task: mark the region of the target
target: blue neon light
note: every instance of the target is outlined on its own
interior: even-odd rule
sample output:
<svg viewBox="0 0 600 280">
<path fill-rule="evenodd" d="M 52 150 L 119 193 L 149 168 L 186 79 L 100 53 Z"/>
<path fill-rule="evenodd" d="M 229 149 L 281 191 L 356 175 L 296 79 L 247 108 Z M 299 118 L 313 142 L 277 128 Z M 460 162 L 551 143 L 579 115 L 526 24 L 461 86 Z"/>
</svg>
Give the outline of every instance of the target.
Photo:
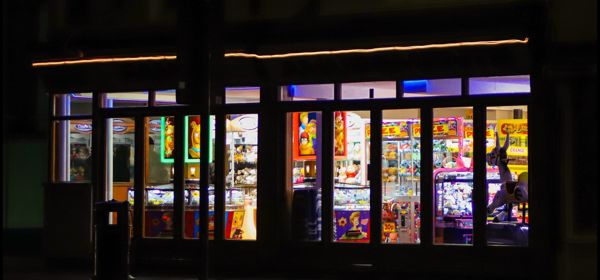
<svg viewBox="0 0 600 280">
<path fill-rule="evenodd" d="M 403 81 L 404 92 L 407 93 L 413 93 L 428 92 L 429 84 L 428 80 L 406 80 L 408 81 Z"/>
<path fill-rule="evenodd" d="M 295 97 L 296 95 L 297 90 L 297 86 L 295 85 L 288 85 L 287 88 L 288 92 L 288 96 L 291 97 Z"/>
</svg>

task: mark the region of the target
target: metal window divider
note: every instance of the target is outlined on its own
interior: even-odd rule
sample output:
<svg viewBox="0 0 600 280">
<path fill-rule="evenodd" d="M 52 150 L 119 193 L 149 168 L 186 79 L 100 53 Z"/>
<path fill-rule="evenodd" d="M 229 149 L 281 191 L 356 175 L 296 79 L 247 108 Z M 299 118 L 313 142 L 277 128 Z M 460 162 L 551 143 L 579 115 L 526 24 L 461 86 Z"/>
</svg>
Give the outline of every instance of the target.
<svg viewBox="0 0 600 280">
<path fill-rule="evenodd" d="M 473 245 L 478 248 L 486 246 L 486 236 L 487 198 L 486 175 L 486 164 L 485 160 L 486 146 L 485 132 L 486 126 L 486 109 L 485 105 L 478 105 L 474 107 L 473 118 L 474 118 L 473 123 L 474 134 L 473 139 L 474 143 L 473 160 L 474 183 L 473 198 Z"/>
</svg>

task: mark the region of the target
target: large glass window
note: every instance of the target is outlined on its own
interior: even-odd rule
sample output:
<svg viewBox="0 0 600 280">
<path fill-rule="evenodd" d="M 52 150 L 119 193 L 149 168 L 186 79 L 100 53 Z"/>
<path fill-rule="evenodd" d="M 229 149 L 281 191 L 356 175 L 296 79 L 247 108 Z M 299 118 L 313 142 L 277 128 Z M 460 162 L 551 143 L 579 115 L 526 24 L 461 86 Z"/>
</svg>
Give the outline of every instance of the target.
<svg viewBox="0 0 600 280">
<path fill-rule="evenodd" d="M 382 243 L 395 244 L 413 244 L 420 243 L 420 179 L 420 164 L 421 160 L 420 147 L 420 140 L 421 134 L 419 109 L 408 109 L 404 110 L 383 110 L 382 135 L 382 196 L 383 200 L 382 209 Z"/>
<path fill-rule="evenodd" d="M 164 116 L 162 117 L 147 117 L 145 120 L 145 179 L 144 186 L 144 237 L 155 238 L 173 238 L 173 211 L 174 193 L 173 189 L 174 169 L 173 164 L 174 160 L 175 134 L 174 116 Z"/>
<path fill-rule="evenodd" d="M 200 232 L 200 169 L 201 139 L 201 130 L 200 116 L 195 115 L 185 116 L 185 121 L 186 127 L 184 133 L 185 138 L 184 145 L 184 177 L 185 181 L 184 190 L 184 202 L 185 206 L 184 221 L 184 238 L 200 238 Z M 209 122 L 210 126 L 208 130 L 209 136 L 209 166 L 210 177 L 209 178 L 209 208 L 208 212 L 209 216 L 209 239 L 214 239 L 214 221 L 215 217 L 214 204 L 214 139 L 215 133 L 214 118 L 212 115 Z"/>
<path fill-rule="evenodd" d="M 504 106 L 502 107 L 487 107 L 486 149 L 487 154 L 486 161 L 487 171 L 488 215 L 486 232 L 488 245 L 528 246 L 529 227 L 528 204 L 528 133 L 527 106 Z"/>
<path fill-rule="evenodd" d="M 241 115 L 233 114 L 226 116 L 226 186 L 225 191 L 226 211 L 224 219 L 225 223 L 225 239 L 244 240 L 256 240 L 257 194 L 257 174 L 258 152 L 258 114 L 243 114 Z"/>
<path fill-rule="evenodd" d="M 290 167 L 290 173 L 288 173 L 289 182 L 291 185 L 292 205 L 291 220 L 291 235 L 293 240 L 308 241 L 317 241 L 321 239 L 321 145 L 319 145 L 321 137 L 321 112 L 295 112 L 288 114 L 288 133 L 289 148 L 288 155 Z"/>
<path fill-rule="evenodd" d="M 53 121 L 54 144 L 53 161 L 53 182 L 87 182 L 91 181 L 92 163 L 91 153 L 92 149 L 92 123 L 91 119 L 78 119 L 74 120 Z"/>
<path fill-rule="evenodd" d="M 333 242 L 351 242 L 368 243 L 370 234 L 370 186 L 367 173 L 369 161 L 370 140 L 367 136 L 367 126 L 370 116 L 370 111 L 336 111 L 334 115 L 334 202 L 333 214 L 334 218 L 333 233 Z"/>
<path fill-rule="evenodd" d="M 465 137 L 465 130 L 472 130 L 472 107 L 459 107 L 457 108 L 436 108 L 433 112 L 433 171 L 435 208 L 434 215 L 434 244 L 473 244 L 473 203 L 472 199 L 473 187 L 473 172 L 472 159 L 473 143 L 472 138 Z"/>
</svg>

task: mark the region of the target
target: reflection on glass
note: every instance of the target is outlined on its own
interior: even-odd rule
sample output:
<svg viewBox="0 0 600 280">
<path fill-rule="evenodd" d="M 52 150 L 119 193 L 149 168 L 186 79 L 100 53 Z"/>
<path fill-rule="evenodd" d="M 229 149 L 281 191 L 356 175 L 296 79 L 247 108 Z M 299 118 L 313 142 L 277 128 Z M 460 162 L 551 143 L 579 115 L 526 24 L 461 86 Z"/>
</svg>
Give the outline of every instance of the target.
<svg viewBox="0 0 600 280">
<path fill-rule="evenodd" d="M 529 221 L 528 210 L 528 133 L 527 106 L 505 106 L 503 107 L 488 107 L 487 114 L 486 145 L 487 186 L 488 190 L 488 212 L 486 236 L 488 245 L 528 246 Z"/>
<path fill-rule="evenodd" d="M 368 179 L 367 169 L 369 162 L 369 154 L 370 144 L 368 131 L 369 111 L 342 112 L 338 111 L 334 113 L 334 209 L 333 242 L 351 242 L 368 243 L 370 232 L 370 185 Z"/>
<path fill-rule="evenodd" d="M 334 84 L 306 84 L 304 85 L 289 85 L 280 87 L 280 101 L 307 101 L 330 100 L 334 100 Z"/>
<path fill-rule="evenodd" d="M 320 163 L 321 146 L 319 145 L 321 133 L 320 130 L 321 112 L 296 112 L 288 114 L 290 123 L 287 123 L 292 130 L 289 138 L 291 150 L 288 154 L 291 159 L 291 178 L 292 192 L 291 234 L 293 240 L 302 241 L 317 241 L 321 239 L 321 185 L 320 176 L 321 172 Z"/>
<path fill-rule="evenodd" d="M 92 162 L 91 154 L 92 146 L 92 121 L 88 118 L 83 120 L 67 120 L 54 122 L 54 172 L 53 177 L 55 182 L 88 182 L 91 180 Z"/>
<path fill-rule="evenodd" d="M 421 160 L 420 149 L 420 138 L 421 134 L 418 108 L 406 110 L 389 110 L 383 111 L 382 134 L 382 195 L 383 199 L 382 212 L 382 243 L 395 244 L 415 244 L 420 243 L 420 164 Z"/>
<path fill-rule="evenodd" d="M 145 132 L 147 141 L 145 144 L 145 182 L 144 197 L 145 201 L 144 210 L 144 237 L 161 238 L 172 238 L 173 234 L 173 202 L 174 198 L 173 181 L 175 171 L 173 167 L 175 132 L 174 121 L 174 117 L 170 116 L 163 117 L 147 117 L 145 123 L 146 127 Z"/>
<path fill-rule="evenodd" d="M 473 205 L 472 201 L 473 179 L 472 152 L 473 148 L 472 133 L 472 109 L 465 107 L 459 108 L 440 108 L 434 109 L 433 132 L 433 170 L 435 206 L 434 225 L 434 244 L 473 244 Z"/>
<path fill-rule="evenodd" d="M 53 116 L 69 116 L 88 115 L 92 115 L 92 93 L 71 93 L 67 94 L 60 94 L 54 95 L 53 103 Z"/>
<path fill-rule="evenodd" d="M 241 115 L 227 115 L 226 120 L 226 190 L 225 192 L 226 210 L 224 219 L 225 223 L 225 239 L 242 240 L 256 240 L 257 187 L 258 137 L 258 114 L 243 114 Z"/>
<path fill-rule="evenodd" d="M 342 90 L 341 94 L 343 99 L 371 99 L 392 98 L 396 97 L 396 81 L 378 81 L 376 82 L 369 82 L 347 83 L 342 83 Z"/>
<path fill-rule="evenodd" d="M 185 136 L 184 167 L 184 176 L 185 180 L 184 191 L 184 203 L 185 207 L 184 220 L 184 238 L 199 238 L 200 236 L 200 174 L 200 158 L 201 152 L 200 147 L 201 135 L 200 116 L 194 115 L 185 117 L 186 128 L 184 132 Z M 214 183 L 212 179 L 214 171 L 214 121 L 214 116 L 210 116 L 209 145 L 209 170 L 211 173 L 209 180 L 209 208 L 208 212 L 209 216 L 209 239 L 214 239 Z"/>
</svg>

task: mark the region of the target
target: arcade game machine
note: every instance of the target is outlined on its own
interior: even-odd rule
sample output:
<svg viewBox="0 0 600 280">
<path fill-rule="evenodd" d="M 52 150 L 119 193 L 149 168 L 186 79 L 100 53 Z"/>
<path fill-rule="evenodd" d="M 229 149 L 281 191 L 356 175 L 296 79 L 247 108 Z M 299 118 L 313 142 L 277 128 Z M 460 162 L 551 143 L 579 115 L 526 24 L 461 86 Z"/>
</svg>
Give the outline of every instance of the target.
<svg viewBox="0 0 600 280">
<path fill-rule="evenodd" d="M 383 209 L 383 230 L 382 243 L 391 243 L 415 244 L 420 242 L 419 237 L 420 217 L 420 125 L 417 119 L 404 119 L 385 122 L 382 125 L 382 134 L 383 142 L 382 149 L 383 155 L 382 159 Z"/>
<path fill-rule="evenodd" d="M 292 225 L 291 234 L 293 240 L 314 241 L 320 240 L 321 232 L 321 187 L 317 181 L 319 170 L 317 160 L 317 154 L 320 154 L 318 125 L 319 121 L 318 112 L 297 112 L 292 114 L 292 184 Z"/>
<path fill-rule="evenodd" d="M 370 190 L 367 178 L 368 152 L 369 144 L 366 135 L 366 120 L 357 113 L 367 116 L 369 112 L 339 112 L 334 113 L 334 158 L 335 162 L 334 179 L 334 242 L 352 242 L 369 243 L 370 225 L 369 215 L 370 207 Z"/>
<path fill-rule="evenodd" d="M 225 239 L 252 240 L 256 240 L 256 219 L 257 197 L 258 121 L 258 115 L 254 114 L 244 114 L 242 115 L 228 115 L 226 127 L 226 152 L 226 169 L 228 173 L 226 177 L 226 188 Z"/>
<path fill-rule="evenodd" d="M 173 182 L 175 170 L 173 166 L 174 158 L 174 117 L 168 116 L 166 117 L 156 117 L 148 118 L 148 126 L 146 131 L 149 142 L 146 148 L 145 166 L 146 170 L 146 176 L 144 192 L 144 237 L 151 238 L 173 238 L 173 205 L 174 199 Z M 129 189 L 129 196 L 130 203 L 133 204 L 133 189 Z"/>
<path fill-rule="evenodd" d="M 434 240 L 436 244 L 472 244 L 473 220 L 473 205 L 472 201 L 473 185 L 473 175 L 470 157 L 468 156 L 472 150 L 471 140 L 465 140 L 464 127 L 465 120 L 461 117 L 449 117 L 445 118 L 434 118 L 433 129 L 433 153 L 435 197 L 435 220 L 434 227 L 435 231 Z"/>
</svg>

